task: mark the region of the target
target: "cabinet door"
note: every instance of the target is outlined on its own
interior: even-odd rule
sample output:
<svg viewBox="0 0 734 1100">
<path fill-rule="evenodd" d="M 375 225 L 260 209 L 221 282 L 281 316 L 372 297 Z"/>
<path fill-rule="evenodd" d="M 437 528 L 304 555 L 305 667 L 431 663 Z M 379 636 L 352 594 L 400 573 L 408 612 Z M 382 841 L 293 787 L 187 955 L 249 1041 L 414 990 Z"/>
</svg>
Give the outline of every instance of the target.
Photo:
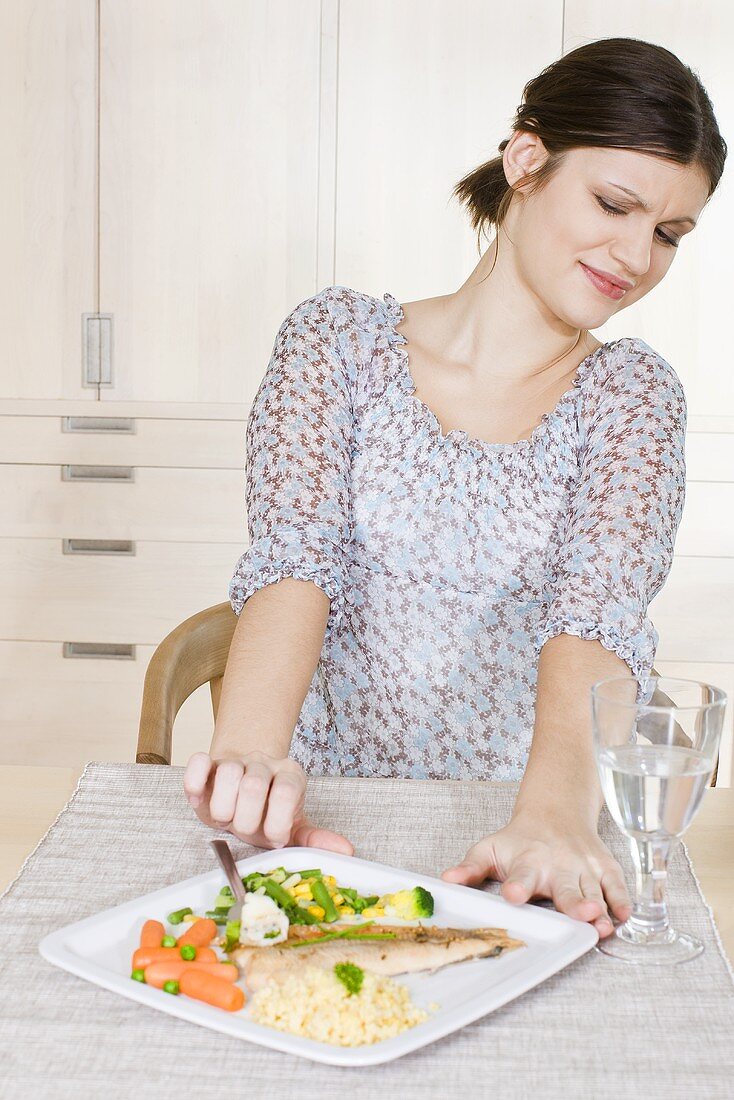
<svg viewBox="0 0 734 1100">
<path fill-rule="evenodd" d="M 339 70 L 336 205 L 336 281 L 381 296 L 386 289 L 405 302 L 452 292 L 462 284 L 478 261 L 475 235 L 466 212 L 452 196 L 453 188 L 466 172 L 498 154 L 497 144 L 510 135 L 509 125 L 525 82 L 550 62 L 562 38 L 563 0 L 520 0 L 502 5 L 479 0 L 427 4 L 424 0 L 341 0 L 339 11 Z"/>
<path fill-rule="evenodd" d="M 114 385 L 100 390 L 103 400 L 251 402 L 266 366 L 279 325 L 294 305 L 315 292 L 319 134 L 320 0 L 220 0 L 202 5 L 201 0 L 100 0 L 101 67 L 100 260 L 102 309 L 114 317 Z"/>
<path fill-rule="evenodd" d="M 96 0 L 11 0 L 0 5 L 0 146 L 3 152 L 0 179 L 0 395 L 4 398 L 97 398 L 97 388 L 82 387 L 82 313 L 99 311 L 96 256 L 97 205 L 97 93 Z"/>
</svg>

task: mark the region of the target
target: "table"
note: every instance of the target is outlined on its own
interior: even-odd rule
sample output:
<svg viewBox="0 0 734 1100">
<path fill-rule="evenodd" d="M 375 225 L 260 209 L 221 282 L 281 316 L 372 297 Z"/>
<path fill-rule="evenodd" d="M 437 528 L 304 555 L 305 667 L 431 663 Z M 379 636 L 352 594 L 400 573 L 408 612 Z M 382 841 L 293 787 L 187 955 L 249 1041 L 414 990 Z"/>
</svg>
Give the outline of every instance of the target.
<svg viewBox="0 0 734 1100">
<path fill-rule="evenodd" d="M 723 1100 L 731 1095 L 734 985 L 708 910 L 700 897 L 685 850 L 680 845 L 671 859 L 668 892 L 672 921 L 703 939 L 706 949 L 698 958 L 675 968 L 630 968 L 592 950 L 533 989 L 458 1032 L 394 1062 L 362 1070 L 320 1065 L 236 1040 L 152 1010 L 49 965 L 37 953 L 38 940 L 53 928 L 211 868 L 210 832 L 196 820 L 182 795 L 180 768 L 102 763 L 88 765 L 70 804 L 0 902 L 0 922 L 15 951 L 6 955 L 0 994 L 0 1097 L 43 1095 L 44 1100 L 68 1100 L 113 1092 L 117 1100 L 207 1095 L 211 1092 L 295 1100 L 308 1091 L 323 1100 L 374 1100 L 375 1094 L 400 1095 L 403 1100 L 447 1100 L 470 1093 L 477 1098 L 564 1100 L 610 1095 L 648 1095 L 652 1082 L 661 1082 L 667 1098 Z M 326 826 L 349 834 L 360 856 L 432 875 L 459 858 L 472 840 L 503 825 L 510 817 L 518 784 L 321 777 L 310 783 L 306 810 Z M 29 845 L 64 801 L 76 777 L 70 769 L 0 769 L 3 794 L 0 851 L 6 874 L 25 838 Z M 732 901 L 726 854 L 731 848 L 734 804 L 729 789 L 707 791 L 691 843 L 701 882 L 724 924 Z M 604 808 L 599 832 L 629 876 L 630 863 L 624 840 Z M 237 859 L 254 851 L 232 839 Z M 499 883 L 487 883 L 483 889 L 499 893 Z"/>
</svg>

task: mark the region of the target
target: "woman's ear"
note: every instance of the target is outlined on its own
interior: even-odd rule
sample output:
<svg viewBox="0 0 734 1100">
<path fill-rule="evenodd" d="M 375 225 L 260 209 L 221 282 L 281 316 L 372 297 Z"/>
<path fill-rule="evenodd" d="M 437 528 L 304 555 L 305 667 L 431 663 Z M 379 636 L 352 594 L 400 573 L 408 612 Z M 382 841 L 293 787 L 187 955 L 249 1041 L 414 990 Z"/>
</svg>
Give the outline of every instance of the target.
<svg viewBox="0 0 734 1100">
<path fill-rule="evenodd" d="M 541 139 L 535 134 L 528 131 L 518 130 L 512 136 L 503 153 L 503 166 L 508 184 L 515 190 L 522 190 L 516 185 L 523 177 L 538 169 L 549 155 Z"/>
</svg>

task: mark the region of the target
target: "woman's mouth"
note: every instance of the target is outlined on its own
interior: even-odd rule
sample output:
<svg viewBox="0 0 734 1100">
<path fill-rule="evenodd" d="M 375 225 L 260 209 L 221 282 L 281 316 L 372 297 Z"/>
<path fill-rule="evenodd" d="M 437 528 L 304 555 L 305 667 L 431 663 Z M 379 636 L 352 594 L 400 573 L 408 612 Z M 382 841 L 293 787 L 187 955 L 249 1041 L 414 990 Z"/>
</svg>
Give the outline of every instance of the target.
<svg viewBox="0 0 734 1100">
<path fill-rule="evenodd" d="M 607 297 L 615 300 L 619 300 L 626 294 L 626 290 L 613 283 L 599 275 L 586 266 L 583 262 L 579 261 L 588 279 L 595 288 Z"/>
</svg>

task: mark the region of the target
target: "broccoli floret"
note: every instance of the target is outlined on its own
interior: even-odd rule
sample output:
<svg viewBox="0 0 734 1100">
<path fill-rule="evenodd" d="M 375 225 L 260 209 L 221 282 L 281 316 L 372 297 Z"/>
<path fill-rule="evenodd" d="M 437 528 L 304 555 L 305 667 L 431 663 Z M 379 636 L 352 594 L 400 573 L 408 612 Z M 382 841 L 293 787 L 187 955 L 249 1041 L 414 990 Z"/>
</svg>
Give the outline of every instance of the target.
<svg viewBox="0 0 734 1100">
<path fill-rule="evenodd" d="M 362 987 L 364 976 L 364 971 L 355 964 L 347 962 L 343 963 L 337 963 L 334 967 L 334 973 L 339 980 L 346 988 L 350 996 L 359 993 Z"/>
<path fill-rule="evenodd" d="M 433 916 L 434 910 L 434 900 L 432 895 L 422 887 L 418 886 L 411 889 L 402 890 L 385 896 L 379 899 L 379 904 L 384 905 L 386 915 L 406 920 L 410 920 Z"/>
</svg>

